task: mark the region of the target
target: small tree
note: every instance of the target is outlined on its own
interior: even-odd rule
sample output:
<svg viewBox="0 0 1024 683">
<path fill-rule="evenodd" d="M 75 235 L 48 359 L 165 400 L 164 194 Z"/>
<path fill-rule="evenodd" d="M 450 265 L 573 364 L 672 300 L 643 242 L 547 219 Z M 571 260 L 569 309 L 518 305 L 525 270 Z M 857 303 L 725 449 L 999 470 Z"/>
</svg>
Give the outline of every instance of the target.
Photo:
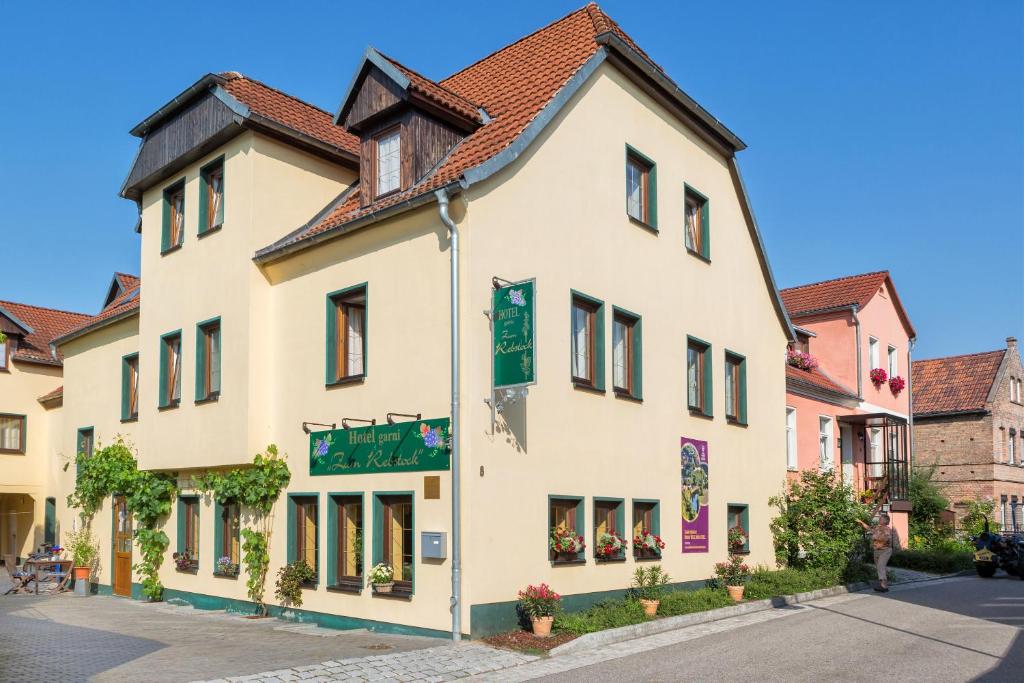
<svg viewBox="0 0 1024 683">
<path fill-rule="evenodd" d="M 960 530 L 964 537 L 976 536 L 984 531 L 985 519 L 989 519 L 989 529 L 993 532 L 998 532 L 1002 525 L 992 517 L 996 505 L 993 499 L 967 501 L 967 513 L 960 519 Z"/>
<path fill-rule="evenodd" d="M 950 524 L 942 521 L 942 513 L 950 508 L 950 501 L 943 493 L 938 484 L 933 481 L 935 466 L 915 468 L 910 478 L 909 497 L 912 508 L 909 517 L 910 546 L 920 548 L 933 548 L 953 540 L 954 530 Z"/>
<path fill-rule="evenodd" d="M 824 472 L 804 471 L 799 480 L 789 482 L 787 489 L 783 494 L 770 498 L 770 504 L 778 509 L 780 515 L 771 522 L 777 561 L 781 565 L 799 568 L 820 568 L 842 575 L 863 541 L 863 531 L 856 521 L 868 518 L 867 508 L 855 499 L 851 487 L 844 484 L 834 471 Z"/>
</svg>

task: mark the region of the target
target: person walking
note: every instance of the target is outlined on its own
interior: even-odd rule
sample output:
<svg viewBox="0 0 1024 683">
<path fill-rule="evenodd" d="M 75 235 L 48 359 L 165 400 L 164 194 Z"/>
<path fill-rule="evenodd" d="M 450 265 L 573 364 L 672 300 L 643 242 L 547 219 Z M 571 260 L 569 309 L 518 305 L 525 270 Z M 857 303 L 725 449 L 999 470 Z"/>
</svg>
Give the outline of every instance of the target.
<svg viewBox="0 0 1024 683">
<path fill-rule="evenodd" d="M 883 513 L 878 516 L 878 521 L 870 525 L 861 520 L 856 520 L 863 528 L 871 533 L 871 542 L 879 583 L 875 590 L 879 592 L 888 592 L 887 565 L 892 553 L 892 529 L 890 525 L 890 518 L 888 514 Z"/>
</svg>

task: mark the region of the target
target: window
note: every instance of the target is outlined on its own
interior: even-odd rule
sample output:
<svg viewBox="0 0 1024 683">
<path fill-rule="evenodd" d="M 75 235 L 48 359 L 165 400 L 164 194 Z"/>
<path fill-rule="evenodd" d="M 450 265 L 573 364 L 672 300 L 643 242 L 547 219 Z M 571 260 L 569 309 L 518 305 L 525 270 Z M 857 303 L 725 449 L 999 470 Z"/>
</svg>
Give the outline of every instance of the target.
<svg viewBox="0 0 1024 683">
<path fill-rule="evenodd" d="M 237 574 L 240 561 L 240 506 L 238 502 L 232 500 L 222 504 L 218 502 L 215 508 L 215 536 L 214 543 L 216 555 L 214 562 L 215 573 L 230 575 Z M 234 571 L 225 571 L 220 568 L 220 561 L 223 557 L 227 559 L 227 563 L 234 567 Z"/>
<path fill-rule="evenodd" d="M 1016 463 L 1016 432 L 1014 429 L 1010 429 L 1008 433 L 1009 437 L 1008 442 L 1008 464 L 1012 465 Z"/>
<path fill-rule="evenodd" d="M 604 561 L 624 559 L 626 550 L 625 544 L 618 552 L 609 555 L 602 553 L 603 546 L 601 542 L 603 534 L 614 535 L 624 539 L 623 501 L 619 499 L 594 498 L 594 547 L 595 557 Z"/>
<path fill-rule="evenodd" d="M 726 415 L 727 420 L 734 423 L 745 425 L 747 421 L 746 392 L 746 362 L 743 356 L 727 351 L 725 355 Z"/>
<path fill-rule="evenodd" d="M 571 302 L 571 367 L 572 381 L 578 385 L 604 390 L 604 316 L 603 303 L 598 300 L 573 292 Z"/>
<path fill-rule="evenodd" d="M 331 507 L 329 511 L 329 530 L 328 585 L 358 592 L 362 588 L 364 567 L 363 498 L 361 494 L 331 495 Z"/>
<path fill-rule="evenodd" d="M 159 408 L 173 408 L 179 405 L 181 393 L 181 332 L 178 330 L 161 337 L 160 352 L 160 393 Z"/>
<path fill-rule="evenodd" d="M 653 161 L 631 148 L 627 146 L 626 155 L 626 209 L 629 217 L 650 227 L 656 228 L 656 167 Z"/>
<path fill-rule="evenodd" d="M 1007 497 L 1005 494 L 1000 496 L 1000 529 L 1002 530 L 1007 528 Z"/>
<path fill-rule="evenodd" d="M 394 571 L 394 592 L 409 594 L 413 591 L 414 569 L 414 521 L 413 498 L 411 493 L 394 494 L 375 494 L 375 517 L 374 564 L 382 562 L 390 566 Z"/>
<path fill-rule="evenodd" d="M 367 285 L 363 284 L 328 294 L 328 336 L 327 385 L 361 378 L 366 375 L 367 340 Z"/>
<path fill-rule="evenodd" d="M 375 155 L 376 171 L 375 175 L 376 185 L 375 197 L 379 197 L 400 189 L 401 176 L 400 167 L 401 153 L 400 155 L 401 141 L 399 128 L 393 128 L 378 135 L 373 142 Z"/>
<path fill-rule="evenodd" d="M 87 458 L 92 456 L 94 444 L 94 429 L 91 427 L 77 429 L 76 440 L 76 480 L 80 469 L 78 457 L 82 457 Z"/>
<path fill-rule="evenodd" d="M 798 466 L 797 451 L 797 423 L 796 419 L 797 415 L 796 409 L 791 407 L 786 407 L 786 444 L 787 466 L 788 470 L 796 470 Z"/>
<path fill-rule="evenodd" d="M 796 331 L 796 341 L 790 345 L 793 350 L 798 351 L 805 354 L 809 353 L 809 335 Z"/>
<path fill-rule="evenodd" d="M 684 217 L 685 245 L 688 251 L 705 259 L 710 259 L 709 208 L 709 202 L 706 197 L 687 185 L 684 190 Z"/>
<path fill-rule="evenodd" d="M 196 341 L 196 367 L 195 400 L 198 402 L 218 400 L 221 389 L 221 329 L 220 318 L 197 324 Z"/>
<path fill-rule="evenodd" d="M 655 500 L 639 500 L 633 499 L 632 530 L 633 552 L 635 559 L 653 559 L 661 556 L 661 550 L 656 546 L 657 539 L 648 539 L 649 536 L 660 537 L 660 519 L 659 502 Z M 649 541 L 654 541 L 647 550 L 641 546 Z"/>
<path fill-rule="evenodd" d="M 0 342 L 0 371 L 9 371 L 9 365 L 10 347 L 8 337 L 3 336 Z M 0 334 L 3 334 L 1 330 Z"/>
<path fill-rule="evenodd" d="M 584 504 L 582 498 L 568 497 L 549 497 L 549 539 L 557 532 L 568 532 L 580 537 L 584 535 L 583 527 L 584 523 Z M 575 554 L 567 553 L 556 553 L 549 545 L 549 558 L 554 564 L 585 561 L 585 550 Z"/>
<path fill-rule="evenodd" d="M 17 454 L 21 454 L 25 453 L 25 435 L 27 418 L 23 415 L 7 414 L 0 414 L 0 453 Z"/>
<path fill-rule="evenodd" d="M 750 529 L 748 513 L 748 506 L 744 504 L 729 504 L 727 508 L 727 539 L 728 537 L 728 532 L 734 529 L 738 529 L 743 534 L 743 543 L 737 552 L 744 553 L 749 553 L 750 549 L 749 538 Z"/>
<path fill-rule="evenodd" d="M 199 555 L 199 527 L 200 518 L 198 497 L 192 496 L 181 496 L 178 502 L 178 533 L 177 552 L 178 570 L 196 571 L 198 567 Z"/>
<path fill-rule="evenodd" d="M 887 346 L 888 374 L 890 378 L 898 376 L 898 365 L 897 352 L 896 348 L 892 346 Z"/>
<path fill-rule="evenodd" d="M 185 186 L 184 179 L 164 191 L 163 198 L 163 222 L 161 252 L 167 252 L 178 247 L 183 243 L 184 227 L 184 208 Z"/>
<path fill-rule="evenodd" d="M 318 495 L 297 494 L 289 496 L 289 550 L 288 559 L 289 563 L 302 561 L 318 575 L 319 569 L 319 547 L 318 540 L 319 534 Z M 310 583 L 314 585 L 318 582 L 318 578 L 314 578 Z"/>
<path fill-rule="evenodd" d="M 122 382 L 121 405 L 121 420 L 126 421 L 138 419 L 138 399 L 139 357 L 137 353 L 124 356 L 122 360 Z"/>
<path fill-rule="evenodd" d="M 870 428 L 869 435 L 869 460 L 868 477 L 877 479 L 882 477 L 884 473 L 884 468 L 881 439 L 883 431 L 879 428 Z"/>
<path fill-rule="evenodd" d="M 834 466 L 833 447 L 833 421 L 831 417 L 819 416 L 819 469 L 824 472 L 832 470 Z"/>
<path fill-rule="evenodd" d="M 688 406 L 691 412 L 700 413 L 708 417 L 712 416 L 712 395 L 710 345 L 697 339 L 688 337 L 687 348 L 687 396 Z"/>
<path fill-rule="evenodd" d="M 879 351 L 879 344 L 878 340 L 872 337 L 869 337 L 869 359 L 870 369 L 880 368 Z"/>
<path fill-rule="evenodd" d="M 200 202 L 199 213 L 200 222 L 198 231 L 199 235 L 218 229 L 222 226 L 224 218 L 224 159 L 220 158 L 203 167 L 200 172 Z"/>
<path fill-rule="evenodd" d="M 642 356 L 641 352 L 642 342 L 641 321 L 639 317 L 619 309 L 613 309 L 613 388 L 617 394 L 638 398 L 642 398 Z"/>
</svg>

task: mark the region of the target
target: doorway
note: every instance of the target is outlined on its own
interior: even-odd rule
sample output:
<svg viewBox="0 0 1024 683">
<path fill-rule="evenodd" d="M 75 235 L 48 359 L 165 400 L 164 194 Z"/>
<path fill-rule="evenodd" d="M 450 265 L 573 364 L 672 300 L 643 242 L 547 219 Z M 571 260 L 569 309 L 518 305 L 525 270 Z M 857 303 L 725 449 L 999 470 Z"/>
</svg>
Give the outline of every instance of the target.
<svg viewBox="0 0 1024 683">
<path fill-rule="evenodd" d="M 132 518 L 124 496 L 116 496 L 114 500 L 113 513 L 113 550 L 112 591 L 115 595 L 131 597 L 132 537 Z"/>
</svg>

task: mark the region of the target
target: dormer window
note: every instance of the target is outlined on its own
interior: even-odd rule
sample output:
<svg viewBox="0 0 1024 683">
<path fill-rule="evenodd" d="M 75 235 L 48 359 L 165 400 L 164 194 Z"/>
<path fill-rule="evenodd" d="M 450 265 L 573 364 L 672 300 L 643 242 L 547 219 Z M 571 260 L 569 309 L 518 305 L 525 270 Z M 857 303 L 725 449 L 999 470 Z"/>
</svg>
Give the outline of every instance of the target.
<svg viewBox="0 0 1024 683">
<path fill-rule="evenodd" d="M 378 134 L 374 139 L 375 175 L 376 186 L 374 195 L 378 197 L 397 191 L 400 187 L 400 158 L 401 136 L 399 127 L 395 127 Z"/>
</svg>

